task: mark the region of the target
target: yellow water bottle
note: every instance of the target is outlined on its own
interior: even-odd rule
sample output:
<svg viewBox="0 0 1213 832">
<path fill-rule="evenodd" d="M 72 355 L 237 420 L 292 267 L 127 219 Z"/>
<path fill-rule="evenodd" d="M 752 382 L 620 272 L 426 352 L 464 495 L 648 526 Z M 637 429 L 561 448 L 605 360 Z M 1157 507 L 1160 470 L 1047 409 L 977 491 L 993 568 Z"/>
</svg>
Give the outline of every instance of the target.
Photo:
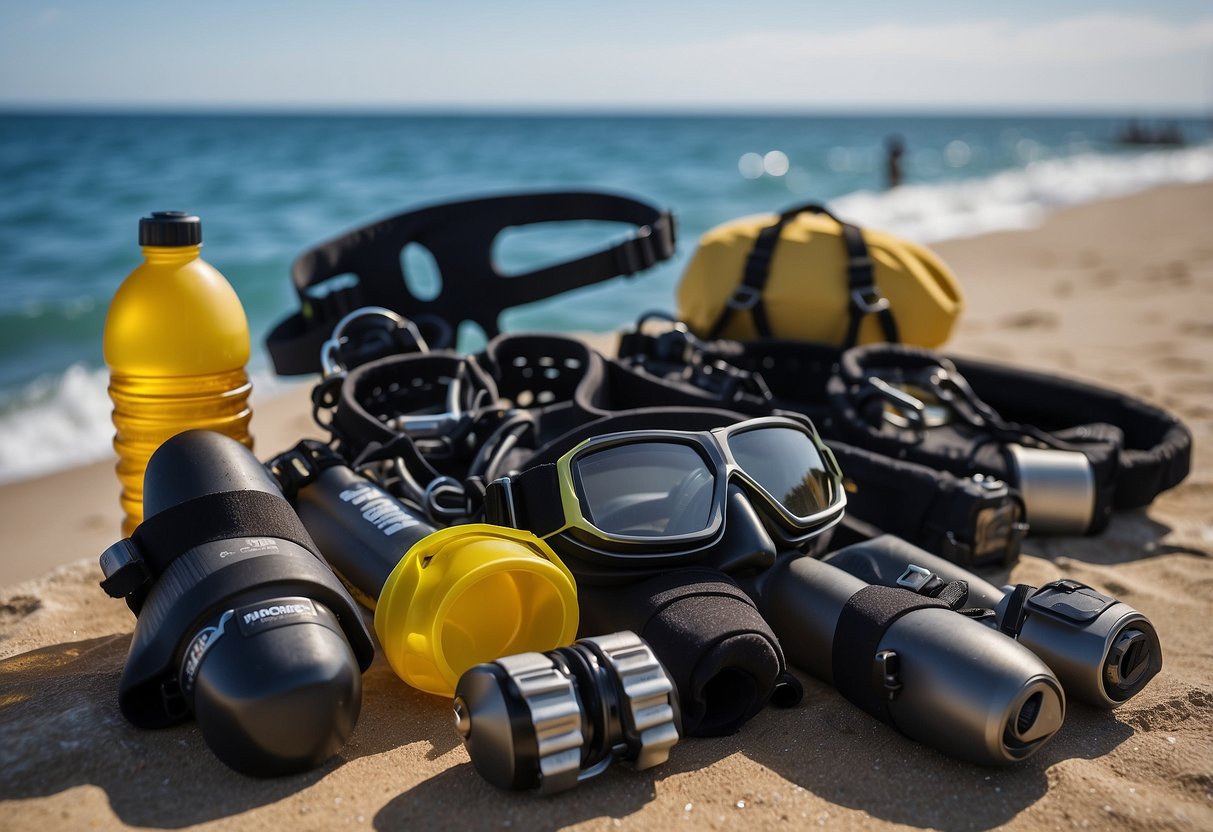
<svg viewBox="0 0 1213 832">
<path fill-rule="evenodd" d="M 160 444 L 177 433 L 196 428 L 219 431 L 251 447 L 249 397 L 251 387 L 245 369 L 251 351 L 247 319 L 234 289 L 218 271 L 200 258 L 202 238 L 200 218 L 183 212 L 155 212 L 139 221 L 139 241 L 145 260 L 121 284 L 109 308 L 104 335 L 104 358 L 110 370 L 109 393 L 113 404 L 114 446 L 119 458 L 116 470 L 122 487 L 123 535 L 129 536 L 142 519 L 143 476 L 147 461 Z"/>
</svg>

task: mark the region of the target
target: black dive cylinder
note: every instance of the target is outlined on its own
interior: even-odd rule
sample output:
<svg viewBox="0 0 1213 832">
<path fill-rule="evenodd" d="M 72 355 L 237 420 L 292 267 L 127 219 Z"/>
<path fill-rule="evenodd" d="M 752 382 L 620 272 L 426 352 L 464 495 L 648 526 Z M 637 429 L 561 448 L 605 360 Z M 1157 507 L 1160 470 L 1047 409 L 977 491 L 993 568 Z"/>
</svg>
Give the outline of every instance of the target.
<svg viewBox="0 0 1213 832">
<path fill-rule="evenodd" d="M 374 648 L 355 605 L 321 558 L 278 486 L 248 449 L 224 435 L 206 431 L 190 431 L 169 439 L 152 455 L 146 470 L 144 490 L 145 520 L 131 537 L 114 545 L 102 555 L 103 588 L 114 597 L 124 597 L 139 617 L 119 686 L 119 708 L 132 723 L 142 727 L 164 727 L 194 715 L 207 744 L 224 763 L 251 776 L 274 776 L 315 767 L 338 751 L 353 731 L 361 705 L 361 673 L 372 661 Z"/>
<path fill-rule="evenodd" d="M 298 490 L 293 503 L 303 523 L 334 570 L 363 605 L 373 608 L 389 575 L 412 546 L 437 530 L 411 511 L 397 498 L 342 463 L 319 467 L 312 482 Z"/>
<path fill-rule="evenodd" d="M 1039 656 L 1056 674 L 1070 697 L 1098 707 L 1113 708 L 1137 694 L 1161 670 L 1162 654 L 1157 632 L 1145 615 L 1120 601 L 1073 580 L 1057 580 L 1038 588 L 1025 585 L 999 588 L 957 565 L 896 538 L 883 535 L 867 542 L 854 544 L 827 555 L 823 560 L 870 583 L 896 587 L 911 566 L 932 573 L 944 582 L 965 581 L 969 588 L 968 605 L 993 609 L 997 614 L 989 623 Z"/>
<path fill-rule="evenodd" d="M 913 738 L 953 756 L 983 764 L 1004 764 L 1022 760 L 1034 753 L 1060 728 L 1064 714 L 1064 697 L 1060 684 L 1040 659 L 1016 643 L 937 602 L 899 588 L 873 586 L 840 569 L 808 556 L 782 560 L 759 580 L 760 606 L 792 663 L 834 686 L 849 700 Z"/>
</svg>

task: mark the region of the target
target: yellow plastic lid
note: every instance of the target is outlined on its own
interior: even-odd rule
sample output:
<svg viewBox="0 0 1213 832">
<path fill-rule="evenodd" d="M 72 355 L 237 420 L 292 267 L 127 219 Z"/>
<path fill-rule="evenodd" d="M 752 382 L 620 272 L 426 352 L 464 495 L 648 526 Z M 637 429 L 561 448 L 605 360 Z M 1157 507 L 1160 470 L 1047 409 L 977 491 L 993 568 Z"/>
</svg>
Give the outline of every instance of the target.
<svg viewBox="0 0 1213 832">
<path fill-rule="evenodd" d="M 468 524 L 441 529 L 415 544 L 395 567 L 384 585 L 375 610 L 374 627 L 391 668 L 408 684 L 433 694 L 451 696 L 462 673 L 475 665 L 515 653 L 548 650 L 573 643 L 579 621 L 574 577 L 548 545 L 527 531 L 485 524 Z"/>
</svg>

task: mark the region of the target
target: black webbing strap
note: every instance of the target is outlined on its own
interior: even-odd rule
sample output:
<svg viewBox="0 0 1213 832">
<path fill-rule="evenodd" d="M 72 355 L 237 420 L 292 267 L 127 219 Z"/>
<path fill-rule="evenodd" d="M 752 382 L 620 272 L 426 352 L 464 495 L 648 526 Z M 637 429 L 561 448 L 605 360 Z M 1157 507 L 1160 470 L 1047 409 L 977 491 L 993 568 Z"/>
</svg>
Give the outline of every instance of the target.
<svg viewBox="0 0 1213 832">
<path fill-rule="evenodd" d="M 242 490 L 202 495 L 159 512 L 144 520 L 130 537 L 142 561 L 142 572 L 147 578 L 142 586 L 131 586 L 129 572 L 120 578 L 116 575 L 101 582 L 102 587 L 110 596 L 140 595 L 144 588 L 159 577 L 179 556 L 196 547 L 219 540 L 237 539 L 252 535 L 261 538 L 275 538 L 295 543 L 316 555 L 316 546 L 292 507 L 282 496 L 261 491 Z"/>
<path fill-rule="evenodd" d="M 509 491 L 512 502 L 512 517 L 487 517 L 489 523 L 508 523 L 518 528 L 529 530 L 537 536 L 543 538 L 557 531 L 565 525 L 558 471 L 555 464 L 540 464 L 510 477 Z"/>
<path fill-rule="evenodd" d="M 868 314 L 878 314 L 887 341 L 896 342 L 900 341 L 897 325 L 888 302 L 876 286 L 872 261 L 861 231 L 858 227 L 841 220 L 820 204 L 809 203 L 784 211 L 775 223 L 759 232 L 745 265 L 742 280 L 726 303 L 707 336 L 710 340 L 719 337 L 733 312 L 749 310 L 759 337 L 770 338 L 772 334 L 763 299 L 763 292 L 769 279 L 774 250 L 786 224 L 801 213 L 812 213 L 826 216 L 839 224 L 848 259 L 847 267 L 850 319 L 844 346 L 851 347 L 857 343 L 859 327 Z"/>
<path fill-rule="evenodd" d="M 250 536 L 284 539 L 316 553 L 316 546 L 292 507 L 283 497 L 263 491 L 242 490 L 203 495 L 157 513 L 143 522 L 131 537 L 140 548 L 153 577 L 157 576 L 182 553 L 198 546 L 215 541 Z"/>
<path fill-rule="evenodd" d="M 311 373 L 320 369 L 319 348 L 343 315 L 362 306 L 383 306 L 416 322 L 432 349 L 452 347 L 458 327 L 464 321 L 476 322 L 490 338 L 499 332 L 498 320 L 502 311 L 616 277 L 633 275 L 671 257 L 675 251 L 676 224 L 671 213 L 636 199 L 600 192 L 534 192 L 439 204 L 400 214 L 355 230 L 302 253 L 292 266 L 292 280 L 300 302 L 300 311 L 277 323 L 265 342 L 277 373 L 285 375 Z M 576 259 L 512 276 L 499 272 L 493 256 L 494 243 L 504 229 L 542 223 L 585 220 L 625 223 L 636 227 L 626 239 Z M 443 283 L 436 298 L 421 299 L 406 284 L 401 253 L 412 243 L 430 251 Z M 351 274 L 356 280 L 340 286 L 332 279 Z"/>
<path fill-rule="evenodd" d="M 944 601 L 919 595 L 907 589 L 870 585 L 855 593 L 845 604 L 837 622 L 832 647 L 832 671 L 835 688 L 847 699 L 869 713 L 887 723 L 892 723 L 889 703 L 896 691 L 888 686 L 880 671 L 877 656 L 880 643 L 889 627 L 902 616 L 914 610 L 933 607 L 948 609 Z"/>
</svg>

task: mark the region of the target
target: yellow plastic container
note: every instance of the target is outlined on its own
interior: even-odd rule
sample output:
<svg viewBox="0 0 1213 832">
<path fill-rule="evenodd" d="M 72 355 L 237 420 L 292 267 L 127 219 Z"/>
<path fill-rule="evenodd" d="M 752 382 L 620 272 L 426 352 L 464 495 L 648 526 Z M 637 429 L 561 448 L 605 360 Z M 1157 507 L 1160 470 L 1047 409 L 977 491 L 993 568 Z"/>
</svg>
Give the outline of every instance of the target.
<svg viewBox="0 0 1213 832">
<path fill-rule="evenodd" d="M 141 520 L 144 469 L 151 454 L 169 437 L 196 427 L 221 432 L 252 448 L 248 399 L 251 389 L 245 369 L 251 351 L 247 319 L 236 292 L 218 271 L 201 259 L 201 225 L 198 218 L 181 212 L 158 212 L 140 221 L 139 238 L 145 260 L 120 285 L 109 309 L 104 332 L 104 358 L 110 369 L 109 393 L 113 404 L 114 446 L 119 458 L 116 470 L 122 487 L 123 535 L 129 536 Z"/>
<path fill-rule="evenodd" d="M 548 545 L 527 531 L 484 524 L 469 524 L 445 528 L 427 536 L 412 547 L 387 578 L 375 607 L 374 628 L 392 670 L 410 685 L 433 694 L 451 696 L 462 673 L 478 664 L 522 652 L 541 652 L 573 643 L 578 625 L 576 587 L 573 576 Z"/>
</svg>

